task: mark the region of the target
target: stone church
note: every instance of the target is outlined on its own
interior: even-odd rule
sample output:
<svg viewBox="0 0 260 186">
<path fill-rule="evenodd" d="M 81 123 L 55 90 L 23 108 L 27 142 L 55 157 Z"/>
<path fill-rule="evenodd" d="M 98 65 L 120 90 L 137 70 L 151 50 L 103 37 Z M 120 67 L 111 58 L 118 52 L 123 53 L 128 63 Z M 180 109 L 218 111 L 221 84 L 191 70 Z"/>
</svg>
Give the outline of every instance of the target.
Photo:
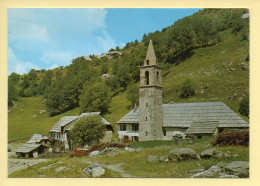
<svg viewBox="0 0 260 186">
<path fill-rule="evenodd" d="M 139 107 L 132 110 L 117 122 L 119 138 L 128 141 L 139 141 L 162 140 L 171 140 L 173 136 L 180 133 L 193 134 L 199 138 L 203 136 L 210 136 L 218 133 L 226 129 L 236 130 L 240 129 L 244 129 L 249 127 L 248 123 L 242 119 L 232 110 L 222 102 L 212 102 L 190 103 L 176 103 L 162 104 L 162 84 L 161 75 L 162 67 L 158 66 L 158 61 L 155 54 L 152 42 L 150 39 L 146 57 L 144 61 L 144 65 L 140 67 L 139 105 Z"/>
</svg>

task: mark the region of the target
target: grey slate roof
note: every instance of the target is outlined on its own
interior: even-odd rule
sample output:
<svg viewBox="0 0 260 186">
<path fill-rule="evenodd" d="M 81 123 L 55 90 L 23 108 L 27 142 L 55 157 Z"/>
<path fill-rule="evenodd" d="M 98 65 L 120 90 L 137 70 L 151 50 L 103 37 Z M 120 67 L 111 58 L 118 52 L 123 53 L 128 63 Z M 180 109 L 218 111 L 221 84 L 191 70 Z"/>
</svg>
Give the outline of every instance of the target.
<svg viewBox="0 0 260 186">
<path fill-rule="evenodd" d="M 79 119 L 84 116 L 95 115 L 100 115 L 100 112 L 89 112 L 87 113 L 83 113 L 79 116 L 78 120 Z M 102 117 L 102 121 L 103 121 L 105 125 L 110 125 L 110 124 L 107 120 Z"/>
<path fill-rule="evenodd" d="M 48 137 L 47 136 L 39 134 L 34 134 L 31 138 L 27 143 L 38 143 L 42 140 L 46 139 L 47 141 Z"/>
<path fill-rule="evenodd" d="M 65 116 L 63 117 L 54 125 L 50 131 L 51 132 L 61 132 L 61 127 L 66 125 L 76 120 L 79 116 Z"/>
<path fill-rule="evenodd" d="M 218 121 L 204 121 L 200 122 L 193 122 L 190 126 L 186 131 L 185 133 L 190 134 L 213 134 L 215 131 L 218 125 Z"/>
<path fill-rule="evenodd" d="M 218 127 L 249 127 L 248 123 L 242 119 L 232 110 L 226 105 L 222 102 L 202 102 L 200 103 L 181 103 L 163 104 L 163 127 L 177 127 L 188 128 L 193 122 L 204 121 L 218 121 L 219 123 Z M 117 124 L 132 123 L 139 123 L 139 110 L 137 107 L 136 111 L 131 111 L 118 121 Z"/>
<path fill-rule="evenodd" d="M 26 143 L 24 144 L 16 150 L 14 151 L 17 152 L 24 153 L 28 153 L 34 150 L 40 146 L 42 145 L 40 144 Z"/>
<path fill-rule="evenodd" d="M 93 59 L 89 56 L 83 56 L 84 59 L 91 62 L 92 60 Z"/>
</svg>

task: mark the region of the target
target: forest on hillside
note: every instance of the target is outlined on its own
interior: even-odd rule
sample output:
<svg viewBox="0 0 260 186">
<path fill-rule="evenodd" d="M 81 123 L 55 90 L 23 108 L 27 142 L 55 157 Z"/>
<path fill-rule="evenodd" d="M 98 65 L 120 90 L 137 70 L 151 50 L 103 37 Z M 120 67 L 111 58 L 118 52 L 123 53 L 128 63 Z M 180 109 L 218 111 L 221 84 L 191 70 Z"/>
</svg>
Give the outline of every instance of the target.
<svg viewBox="0 0 260 186">
<path fill-rule="evenodd" d="M 112 59 L 104 58 L 100 59 L 96 58 L 91 62 L 86 61 L 82 56 L 72 60 L 69 66 L 61 67 L 51 70 L 38 70 L 32 69 L 28 74 L 20 75 L 16 73 L 10 74 L 8 78 L 8 106 L 12 107 L 15 101 L 22 97 L 29 97 L 37 95 L 42 95 L 50 115 L 54 116 L 75 108 L 80 107 L 80 112 L 97 111 L 101 111 L 101 115 L 109 112 L 109 107 L 111 102 L 111 98 L 121 92 L 127 91 L 127 97 L 130 101 L 132 106 L 138 102 L 138 88 L 136 84 L 139 80 L 139 68 L 145 58 L 147 48 L 149 40 L 152 39 L 159 64 L 165 68 L 168 68 L 173 65 L 177 65 L 193 54 L 193 50 L 214 45 L 223 41 L 220 33 L 228 29 L 232 29 L 232 34 L 238 36 L 243 40 L 249 39 L 249 20 L 240 18 L 242 15 L 248 12 L 248 9 L 204 9 L 191 16 L 186 17 L 177 21 L 172 25 L 159 31 L 143 35 L 142 41 L 136 40 L 128 43 L 121 49 L 118 47 L 109 51 L 117 49 L 121 51 L 123 55 Z M 112 75 L 108 80 L 104 81 L 99 77 L 103 74 L 108 73 L 109 70 Z M 246 57 L 249 62 L 249 52 Z"/>
</svg>

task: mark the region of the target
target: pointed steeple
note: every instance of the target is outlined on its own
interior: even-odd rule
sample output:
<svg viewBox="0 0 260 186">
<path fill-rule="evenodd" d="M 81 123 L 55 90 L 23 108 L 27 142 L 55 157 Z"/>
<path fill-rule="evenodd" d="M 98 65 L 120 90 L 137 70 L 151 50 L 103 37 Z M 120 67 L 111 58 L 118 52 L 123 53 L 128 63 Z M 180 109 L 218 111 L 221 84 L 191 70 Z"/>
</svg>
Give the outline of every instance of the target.
<svg viewBox="0 0 260 186">
<path fill-rule="evenodd" d="M 158 63 L 158 61 L 157 61 L 153 46 L 152 41 L 153 40 L 150 40 L 147 52 L 146 58 L 144 62 L 145 67 L 147 65 L 157 65 Z"/>
</svg>

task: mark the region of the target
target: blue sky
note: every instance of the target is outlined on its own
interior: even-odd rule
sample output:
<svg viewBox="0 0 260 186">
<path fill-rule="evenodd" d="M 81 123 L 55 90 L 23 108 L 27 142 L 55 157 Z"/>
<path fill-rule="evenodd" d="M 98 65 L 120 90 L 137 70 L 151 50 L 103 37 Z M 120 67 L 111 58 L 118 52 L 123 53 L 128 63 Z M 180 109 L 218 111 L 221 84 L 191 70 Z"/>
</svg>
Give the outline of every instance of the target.
<svg viewBox="0 0 260 186">
<path fill-rule="evenodd" d="M 37 69 L 52 69 L 61 66 L 68 66 L 74 58 L 91 54 L 100 54 L 118 46 L 121 48 L 127 43 L 137 39 L 141 41 L 143 35 L 166 27 L 171 25 L 177 20 L 195 13 L 201 9 L 119 9 L 101 9 L 79 8 L 26 8 L 8 8 L 8 74 L 15 72 L 21 74 L 28 73 L 32 68 Z"/>
</svg>

